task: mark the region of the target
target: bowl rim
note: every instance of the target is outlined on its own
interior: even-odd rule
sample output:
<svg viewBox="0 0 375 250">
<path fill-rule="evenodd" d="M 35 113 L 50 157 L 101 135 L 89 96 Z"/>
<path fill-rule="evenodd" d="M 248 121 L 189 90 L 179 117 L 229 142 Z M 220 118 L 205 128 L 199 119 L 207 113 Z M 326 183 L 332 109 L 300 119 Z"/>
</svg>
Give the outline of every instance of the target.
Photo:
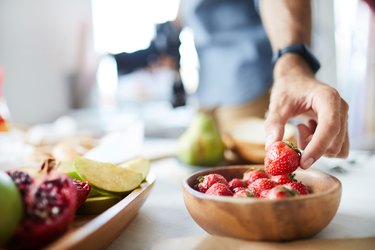
<svg viewBox="0 0 375 250">
<path fill-rule="evenodd" d="M 248 165 L 233 165 L 229 166 L 215 167 L 203 170 L 197 171 L 187 177 L 183 181 L 183 189 L 195 197 L 201 199 L 208 200 L 225 203 L 253 204 L 254 203 L 282 203 L 288 201 L 302 201 L 306 200 L 315 199 L 322 196 L 328 195 L 337 191 L 341 193 L 342 187 L 341 181 L 339 179 L 332 175 L 323 171 L 315 169 L 311 169 L 304 170 L 300 168 L 296 171 L 305 171 L 314 172 L 318 174 L 322 174 L 332 178 L 335 183 L 336 184 L 323 192 L 307 194 L 308 195 L 302 195 L 295 197 L 289 197 L 282 199 L 271 200 L 252 197 L 241 198 L 229 196 L 224 196 L 208 195 L 204 193 L 198 191 L 193 188 L 188 184 L 188 180 L 194 176 L 199 176 L 200 173 L 204 175 L 215 171 L 216 170 L 220 171 L 221 170 L 228 169 L 257 167 L 257 168 L 264 165 L 260 164 L 250 164 Z"/>
</svg>

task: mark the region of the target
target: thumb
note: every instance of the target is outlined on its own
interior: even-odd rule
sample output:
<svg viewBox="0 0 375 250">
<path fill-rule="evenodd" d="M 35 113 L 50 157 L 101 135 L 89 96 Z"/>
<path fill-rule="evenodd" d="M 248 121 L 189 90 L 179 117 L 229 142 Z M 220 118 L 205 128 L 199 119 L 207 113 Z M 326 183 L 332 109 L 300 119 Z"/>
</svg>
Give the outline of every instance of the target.
<svg viewBox="0 0 375 250">
<path fill-rule="evenodd" d="M 284 130 L 286 122 L 288 121 L 287 112 L 280 112 L 280 110 L 277 112 L 271 112 L 271 110 L 270 110 L 267 116 L 265 123 L 266 142 L 265 147 L 266 149 L 272 144 L 277 141 L 279 141 L 283 139 L 284 134 Z"/>
</svg>

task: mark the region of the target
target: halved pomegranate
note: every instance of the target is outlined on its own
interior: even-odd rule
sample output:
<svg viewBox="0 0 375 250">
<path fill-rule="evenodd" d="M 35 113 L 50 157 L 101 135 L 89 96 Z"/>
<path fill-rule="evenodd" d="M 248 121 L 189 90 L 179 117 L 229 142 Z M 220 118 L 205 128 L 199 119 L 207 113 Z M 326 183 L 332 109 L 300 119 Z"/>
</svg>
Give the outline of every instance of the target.
<svg viewBox="0 0 375 250">
<path fill-rule="evenodd" d="M 21 192 L 23 198 L 24 208 L 24 217 L 11 242 L 11 245 L 17 248 L 37 249 L 45 246 L 63 234 L 68 228 L 74 218 L 77 205 L 77 190 L 71 179 L 65 175 L 53 170 L 56 164 L 54 159 L 48 159 L 43 164 L 40 171 L 33 172 L 18 170 L 8 171 L 8 173 L 16 184 Z"/>
<path fill-rule="evenodd" d="M 77 192 L 77 208 L 83 204 L 86 200 L 90 192 L 91 188 L 88 182 L 87 181 L 83 181 L 76 179 L 72 178 L 74 186 L 75 185 Z"/>
</svg>

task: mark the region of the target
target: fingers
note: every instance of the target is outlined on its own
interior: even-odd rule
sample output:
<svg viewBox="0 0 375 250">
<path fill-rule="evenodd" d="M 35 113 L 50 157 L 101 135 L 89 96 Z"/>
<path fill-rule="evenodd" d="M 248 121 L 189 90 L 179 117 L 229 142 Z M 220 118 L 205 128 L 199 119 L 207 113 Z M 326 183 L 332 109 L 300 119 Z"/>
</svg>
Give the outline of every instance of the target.
<svg viewBox="0 0 375 250">
<path fill-rule="evenodd" d="M 317 123 L 313 120 L 309 120 L 308 125 L 307 127 L 305 124 L 301 124 L 297 125 L 298 133 L 298 144 L 299 148 L 304 149 L 305 149 L 308 144 L 310 142 L 315 131 L 317 126 Z"/>
<path fill-rule="evenodd" d="M 279 141 L 283 139 L 285 123 L 283 123 L 279 120 L 270 119 L 268 122 L 266 119 L 266 135 L 267 135 L 265 148 L 267 149 L 270 145 L 277 141 Z"/>
<path fill-rule="evenodd" d="M 325 151 L 325 156 L 332 157 L 347 157 L 347 152 L 345 155 L 345 151 L 349 151 L 346 149 L 346 145 L 348 145 L 347 132 L 348 106 L 345 101 L 341 99 L 340 108 L 340 129 L 338 135 L 333 139 L 326 152 Z"/>
<path fill-rule="evenodd" d="M 337 90 L 324 84 L 320 84 L 314 80 L 311 85 L 308 81 L 304 81 L 306 84 L 304 88 L 298 88 L 299 85 L 291 85 L 295 87 L 282 88 L 286 85 L 279 84 L 273 87 L 268 115 L 267 115 L 265 127 L 267 137 L 266 144 L 266 149 L 274 142 L 283 139 L 285 125 L 289 119 L 294 116 L 301 115 L 310 119 L 308 125 L 301 124 L 297 126 L 299 134 L 298 139 L 298 144 L 301 149 L 304 149 L 301 159 L 300 166 L 305 169 L 309 168 L 314 162 L 324 155 L 334 157 L 347 157 L 349 151 L 348 126 L 348 105 L 340 96 Z"/>
<path fill-rule="evenodd" d="M 338 130 L 338 125 L 331 121 L 319 121 L 316 131 L 308 145 L 306 147 L 301 159 L 301 167 L 305 169 L 309 168 L 312 164 L 324 154 L 330 144 L 332 139 L 330 135 Z"/>
<path fill-rule="evenodd" d="M 301 159 L 301 167 L 305 169 L 309 168 L 317 159 L 324 155 L 345 157 L 348 151 L 347 122 L 347 115 L 348 107 L 346 103 L 342 100 L 337 91 L 331 89 L 331 91 L 327 91 L 316 99 L 314 105 L 318 118 L 318 123 L 315 131 L 310 141 L 306 146 Z M 306 128 L 302 128 L 302 136 L 307 137 L 307 133 Z"/>
<path fill-rule="evenodd" d="M 298 133 L 298 147 L 303 150 L 305 149 L 308 144 L 311 140 L 313 135 L 313 133 L 309 127 L 303 124 L 299 124 L 297 125 Z"/>
<path fill-rule="evenodd" d="M 279 105 L 271 100 L 269 111 L 265 122 L 265 130 L 267 138 L 266 139 L 266 143 L 265 148 L 267 149 L 269 145 L 270 145 L 275 142 L 283 139 L 285 125 L 289 118 L 290 114 L 290 113 L 289 109 L 290 105 Z"/>
<path fill-rule="evenodd" d="M 340 152 L 337 156 L 341 158 L 345 158 L 348 157 L 349 153 L 349 138 L 347 130 L 345 134 L 345 139 Z M 346 127 L 347 129 L 347 126 Z"/>
</svg>

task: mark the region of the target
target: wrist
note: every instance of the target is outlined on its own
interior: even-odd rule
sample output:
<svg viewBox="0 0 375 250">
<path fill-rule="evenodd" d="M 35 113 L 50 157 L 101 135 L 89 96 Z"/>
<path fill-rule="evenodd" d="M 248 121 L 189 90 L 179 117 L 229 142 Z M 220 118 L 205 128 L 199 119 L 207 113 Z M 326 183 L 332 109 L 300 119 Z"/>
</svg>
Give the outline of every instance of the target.
<svg viewBox="0 0 375 250">
<path fill-rule="evenodd" d="M 313 78 L 314 77 L 314 73 L 304 58 L 303 59 L 300 55 L 293 53 L 288 53 L 290 54 L 286 54 L 279 58 L 274 66 L 273 74 L 274 78 L 274 80 L 277 80 L 281 78 L 292 76 L 308 76 Z"/>
</svg>

